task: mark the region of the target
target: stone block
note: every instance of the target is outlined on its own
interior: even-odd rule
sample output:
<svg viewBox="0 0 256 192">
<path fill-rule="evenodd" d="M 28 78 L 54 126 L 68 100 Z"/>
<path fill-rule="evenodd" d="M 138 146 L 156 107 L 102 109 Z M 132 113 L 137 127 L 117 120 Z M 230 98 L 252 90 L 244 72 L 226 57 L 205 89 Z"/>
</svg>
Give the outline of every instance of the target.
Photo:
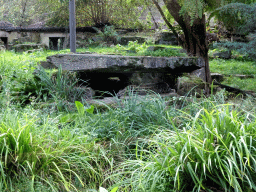
<svg viewBox="0 0 256 192">
<path fill-rule="evenodd" d="M 211 77 L 213 81 L 214 79 L 218 82 L 222 82 L 224 79 L 224 75 L 217 73 L 211 73 Z"/>
<path fill-rule="evenodd" d="M 204 62 L 202 59 L 194 57 L 161 57 L 139 56 L 132 56 L 110 55 L 88 54 L 58 54 L 60 55 L 55 55 L 47 57 L 47 62 L 51 63 L 57 67 L 61 65 L 63 70 L 80 71 L 87 71 L 96 70 L 114 72 L 132 72 L 136 70 L 144 71 L 151 70 L 165 71 L 167 69 L 171 70 L 175 70 L 179 69 L 181 71 L 187 72 L 191 72 L 196 69 L 204 67 Z"/>
<path fill-rule="evenodd" d="M 157 33 L 155 36 L 155 44 L 165 44 L 174 45 L 178 45 L 178 42 L 175 35 L 173 33 L 169 32 L 160 32 L 162 33 Z"/>
</svg>

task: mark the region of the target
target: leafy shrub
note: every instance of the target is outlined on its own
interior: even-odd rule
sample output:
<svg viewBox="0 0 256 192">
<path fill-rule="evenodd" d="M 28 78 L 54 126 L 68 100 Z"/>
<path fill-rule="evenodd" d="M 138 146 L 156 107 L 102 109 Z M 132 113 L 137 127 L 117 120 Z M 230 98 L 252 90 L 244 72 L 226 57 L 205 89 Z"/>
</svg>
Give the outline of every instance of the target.
<svg viewBox="0 0 256 192">
<path fill-rule="evenodd" d="M 102 39 L 108 43 L 112 43 L 117 44 L 117 43 L 120 39 L 120 38 L 118 34 L 116 31 L 114 26 L 109 26 L 105 25 L 103 32 L 96 28 L 93 28 L 100 34 L 98 35 L 104 38 Z"/>
</svg>

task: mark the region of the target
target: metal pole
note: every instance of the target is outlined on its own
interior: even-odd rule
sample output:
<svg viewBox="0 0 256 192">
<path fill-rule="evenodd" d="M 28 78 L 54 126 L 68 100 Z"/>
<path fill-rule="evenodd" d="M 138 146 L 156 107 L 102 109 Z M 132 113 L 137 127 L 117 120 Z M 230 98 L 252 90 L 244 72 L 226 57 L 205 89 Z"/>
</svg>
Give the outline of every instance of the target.
<svg viewBox="0 0 256 192">
<path fill-rule="evenodd" d="M 69 0 L 69 23 L 70 39 L 70 51 L 74 53 L 76 52 L 76 28 L 75 11 L 75 0 Z"/>
</svg>

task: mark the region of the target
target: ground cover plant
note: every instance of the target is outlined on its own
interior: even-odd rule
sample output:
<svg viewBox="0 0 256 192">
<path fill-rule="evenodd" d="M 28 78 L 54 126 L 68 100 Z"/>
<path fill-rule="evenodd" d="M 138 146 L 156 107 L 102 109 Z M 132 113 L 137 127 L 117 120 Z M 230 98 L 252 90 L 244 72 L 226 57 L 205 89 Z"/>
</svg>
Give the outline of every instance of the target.
<svg viewBox="0 0 256 192">
<path fill-rule="evenodd" d="M 0 53 L 0 98 L 0 191 L 105 191 L 161 191 L 255 191 L 256 161 L 255 141 L 256 113 L 255 98 L 238 98 L 229 99 L 227 93 L 222 91 L 207 98 L 187 97 L 170 97 L 162 98 L 159 94 L 148 95 L 142 98 L 130 91 L 127 99 L 119 99 L 115 97 L 117 104 L 110 106 L 105 106 L 104 110 L 98 105 L 88 103 L 77 94 L 77 98 L 68 98 L 72 86 L 75 81 L 68 81 L 68 77 L 59 69 L 55 80 L 51 80 L 51 71 L 42 71 L 40 84 L 35 84 L 34 96 L 24 91 L 26 87 L 36 81 L 33 73 L 39 60 L 44 60 L 47 55 L 56 54 L 57 52 L 44 51 L 27 54 L 18 54 L 6 51 Z M 242 65 L 236 69 L 223 71 L 227 74 L 250 72 L 250 66 L 253 70 L 254 63 L 250 61 L 213 59 L 211 64 L 216 72 L 221 65 L 231 66 Z M 64 86 L 68 92 L 61 92 Z M 29 102 L 24 104 L 25 97 Z"/>
</svg>

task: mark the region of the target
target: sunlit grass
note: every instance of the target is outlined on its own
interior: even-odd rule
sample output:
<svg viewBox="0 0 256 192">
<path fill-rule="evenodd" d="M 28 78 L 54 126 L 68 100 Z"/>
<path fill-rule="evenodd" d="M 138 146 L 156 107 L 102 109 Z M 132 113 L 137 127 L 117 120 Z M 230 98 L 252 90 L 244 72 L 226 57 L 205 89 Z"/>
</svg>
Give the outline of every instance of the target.
<svg viewBox="0 0 256 192">
<path fill-rule="evenodd" d="M 211 72 L 217 72 L 226 75 L 240 74 L 249 75 L 255 75 L 256 73 L 256 62 L 254 61 L 244 61 L 233 59 L 228 60 L 222 59 L 211 59 L 210 62 L 210 66 Z"/>
<path fill-rule="evenodd" d="M 219 73 L 224 75 L 225 77 L 223 84 L 238 88 L 244 90 L 256 91 L 256 62 L 254 61 L 235 59 L 226 60 L 222 59 L 211 59 L 210 62 L 210 66 L 211 72 Z M 238 79 L 240 78 L 233 76 L 237 74 L 254 76 L 254 78 Z"/>
</svg>

